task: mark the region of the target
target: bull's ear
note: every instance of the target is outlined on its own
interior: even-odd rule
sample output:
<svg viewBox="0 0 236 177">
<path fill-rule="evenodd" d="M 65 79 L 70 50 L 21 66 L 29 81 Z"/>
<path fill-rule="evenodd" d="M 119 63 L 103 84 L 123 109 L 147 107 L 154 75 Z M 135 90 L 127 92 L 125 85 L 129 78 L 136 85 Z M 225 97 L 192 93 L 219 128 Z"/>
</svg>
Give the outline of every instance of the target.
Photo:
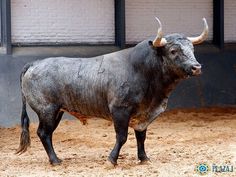
<svg viewBox="0 0 236 177">
<path fill-rule="evenodd" d="M 148 41 L 148 44 L 151 46 L 153 46 L 153 41 Z"/>
</svg>

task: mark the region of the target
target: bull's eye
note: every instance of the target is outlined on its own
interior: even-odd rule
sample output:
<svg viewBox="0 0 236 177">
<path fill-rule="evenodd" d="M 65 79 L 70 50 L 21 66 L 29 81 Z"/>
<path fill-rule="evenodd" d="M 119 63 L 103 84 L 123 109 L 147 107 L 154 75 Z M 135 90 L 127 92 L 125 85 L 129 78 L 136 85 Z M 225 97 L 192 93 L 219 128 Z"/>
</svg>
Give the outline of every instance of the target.
<svg viewBox="0 0 236 177">
<path fill-rule="evenodd" d="M 176 55 L 177 51 L 178 50 L 172 49 L 171 48 L 170 52 L 172 55 Z"/>
</svg>

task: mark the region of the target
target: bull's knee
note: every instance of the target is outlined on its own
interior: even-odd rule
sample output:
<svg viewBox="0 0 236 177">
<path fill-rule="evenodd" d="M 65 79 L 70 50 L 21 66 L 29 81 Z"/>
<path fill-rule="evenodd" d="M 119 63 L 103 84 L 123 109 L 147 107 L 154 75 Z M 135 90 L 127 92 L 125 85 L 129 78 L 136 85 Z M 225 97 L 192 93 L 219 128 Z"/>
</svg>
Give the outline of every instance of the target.
<svg viewBox="0 0 236 177">
<path fill-rule="evenodd" d="M 120 144 L 120 145 L 124 145 L 126 143 L 127 139 L 127 134 L 123 135 L 118 135 L 117 139 Z"/>
</svg>

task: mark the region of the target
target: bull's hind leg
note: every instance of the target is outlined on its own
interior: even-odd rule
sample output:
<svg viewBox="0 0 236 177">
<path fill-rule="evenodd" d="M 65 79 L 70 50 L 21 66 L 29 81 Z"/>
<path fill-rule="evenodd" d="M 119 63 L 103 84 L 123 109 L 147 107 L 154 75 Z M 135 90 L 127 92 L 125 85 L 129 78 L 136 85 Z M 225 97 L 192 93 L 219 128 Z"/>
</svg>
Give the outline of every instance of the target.
<svg viewBox="0 0 236 177">
<path fill-rule="evenodd" d="M 145 130 L 141 132 L 135 130 L 135 134 L 137 142 L 138 155 L 138 159 L 142 162 L 149 161 L 149 159 L 146 154 L 145 149 L 144 143 L 146 138 L 146 130 Z"/>
<path fill-rule="evenodd" d="M 37 132 L 38 135 L 46 151 L 49 158 L 50 163 L 54 165 L 60 164 L 61 162 L 61 161 L 57 156 L 54 150 L 52 143 L 52 135 L 54 131 L 57 127 L 61 119 L 64 112 L 60 112 L 58 108 L 55 106 L 51 106 L 46 109 L 38 114 L 39 118 L 39 126 Z"/>
<path fill-rule="evenodd" d="M 116 143 L 114 147 L 109 156 L 109 161 L 114 165 L 116 165 L 120 150 L 123 145 L 127 140 L 128 131 L 128 127 L 130 118 L 130 114 L 128 110 L 120 108 L 116 109 L 114 109 L 112 115 L 113 115 L 114 129 L 115 127 L 116 137 Z"/>
</svg>

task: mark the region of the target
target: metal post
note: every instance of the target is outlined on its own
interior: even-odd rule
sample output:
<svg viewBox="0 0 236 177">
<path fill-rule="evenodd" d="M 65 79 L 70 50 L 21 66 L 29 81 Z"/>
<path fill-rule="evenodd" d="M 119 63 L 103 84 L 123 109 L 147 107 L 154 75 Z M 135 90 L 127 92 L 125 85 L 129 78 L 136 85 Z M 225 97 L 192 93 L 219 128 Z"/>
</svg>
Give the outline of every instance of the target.
<svg viewBox="0 0 236 177">
<path fill-rule="evenodd" d="M 1 18 L 2 16 L 1 23 L 1 28 L 2 28 L 1 32 L 2 36 L 1 35 L 2 45 L 5 50 L 6 55 L 7 54 L 11 54 L 12 50 L 11 39 L 11 0 L 1 0 Z"/>
<path fill-rule="evenodd" d="M 213 0 L 213 44 L 214 44 L 220 48 L 220 49 L 224 48 L 224 0 Z"/>
<path fill-rule="evenodd" d="M 1 4 L 0 9 L 0 46 L 2 46 L 2 0 L 0 0 L 0 6 Z"/>
<path fill-rule="evenodd" d="M 125 0 L 115 0 L 115 45 L 120 47 L 121 48 L 125 48 L 126 39 L 125 38 Z"/>
</svg>

